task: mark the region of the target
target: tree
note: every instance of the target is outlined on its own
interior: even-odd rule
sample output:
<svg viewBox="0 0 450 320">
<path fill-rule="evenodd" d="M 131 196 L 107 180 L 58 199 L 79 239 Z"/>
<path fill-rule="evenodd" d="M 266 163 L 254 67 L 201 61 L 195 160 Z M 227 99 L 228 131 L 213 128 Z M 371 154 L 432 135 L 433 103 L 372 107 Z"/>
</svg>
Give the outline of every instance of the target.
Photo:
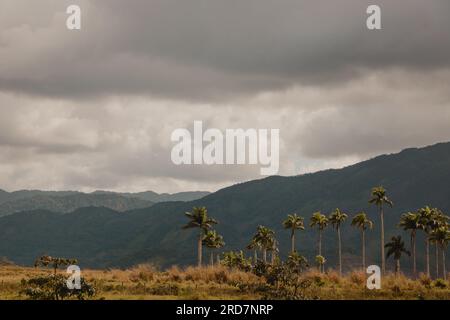
<svg viewBox="0 0 450 320">
<path fill-rule="evenodd" d="M 315 259 L 316 262 L 318 266 L 319 272 L 322 273 L 325 271 L 324 264 L 325 266 L 326 261 L 325 257 L 324 257 L 321 255 L 317 255 Z"/>
<path fill-rule="evenodd" d="M 432 231 L 430 235 L 430 240 L 435 242 L 440 248 L 442 256 L 442 264 L 443 276 L 444 280 L 446 280 L 446 276 L 445 253 L 447 246 L 450 242 L 450 233 L 449 226 L 448 224 L 444 226 L 442 226 Z"/>
<path fill-rule="evenodd" d="M 417 232 L 420 228 L 420 216 L 418 213 L 414 212 L 409 212 L 402 215 L 400 221 L 399 226 L 404 229 L 402 230 L 409 231 L 410 233 L 410 238 L 413 262 L 413 274 L 415 278 L 417 276 L 416 259 L 416 236 Z"/>
<path fill-rule="evenodd" d="M 351 225 L 361 230 L 362 248 L 362 264 L 363 272 L 365 272 L 366 268 L 366 262 L 365 241 L 365 231 L 368 229 L 372 229 L 373 227 L 373 222 L 369 219 L 368 218 L 365 212 L 361 212 L 354 216 L 352 220 Z"/>
<path fill-rule="evenodd" d="M 396 237 L 392 237 L 391 242 L 388 243 L 384 246 L 388 249 L 387 254 L 387 258 L 389 258 L 392 254 L 396 263 L 395 266 L 395 274 L 398 275 L 400 271 L 400 259 L 403 253 L 407 254 L 409 256 L 411 255 L 409 251 L 405 248 L 405 244 L 402 240 L 400 235 Z"/>
<path fill-rule="evenodd" d="M 35 260 L 34 267 L 36 268 L 39 266 L 47 267 L 50 266 L 52 267 L 54 271 L 54 275 L 56 275 L 57 271 L 57 269 L 61 266 L 66 266 L 73 265 L 77 263 L 77 260 L 75 259 L 60 258 L 48 256 L 49 255 L 45 255 L 40 257 Z"/>
<path fill-rule="evenodd" d="M 259 243 L 255 242 L 255 241 L 254 237 L 247 246 L 246 248 L 249 250 L 253 250 L 253 256 L 254 264 L 256 264 L 258 260 L 258 255 L 257 253 L 261 248 Z"/>
<path fill-rule="evenodd" d="M 204 246 L 205 246 L 210 249 L 210 262 L 211 266 L 214 266 L 214 250 L 218 249 L 224 246 L 225 244 L 222 236 L 218 234 L 215 230 L 209 230 L 204 236 L 203 240 L 202 241 Z"/>
<path fill-rule="evenodd" d="M 430 224 L 431 231 L 430 232 L 430 242 L 435 244 L 435 262 L 436 274 L 436 278 L 439 278 L 439 249 L 440 245 L 438 241 L 437 241 L 433 238 L 431 238 L 432 233 L 442 227 L 447 227 L 448 223 L 449 217 L 445 215 L 442 211 L 436 208 L 432 208 L 432 218 Z"/>
<path fill-rule="evenodd" d="M 296 252 L 293 252 L 289 254 L 287 261 L 287 265 L 290 271 L 297 274 L 301 273 L 305 269 L 309 267 L 309 265 L 307 259 L 303 256 Z"/>
<path fill-rule="evenodd" d="M 182 229 L 199 228 L 200 230 L 197 243 L 198 257 L 197 261 L 199 268 L 202 264 L 202 247 L 204 234 L 210 229 L 213 225 L 218 223 L 217 221 L 209 217 L 208 218 L 208 213 L 206 207 L 193 207 L 192 212 L 186 212 L 185 214 L 190 220 Z"/>
<path fill-rule="evenodd" d="M 305 229 L 304 224 L 304 218 L 297 215 L 298 214 L 292 214 L 294 215 L 289 214 L 286 220 L 282 222 L 285 229 L 290 229 L 291 231 L 291 253 L 295 253 L 295 231 L 298 230 L 303 230 Z"/>
<path fill-rule="evenodd" d="M 384 245 L 385 239 L 384 230 L 384 205 L 386 204 L 392 207 L 394 203 L 386 196 L 386 190 L 382 186 L 378 186 L 373 188 L 371 192 L 372 197 L 369 201 L 370 204 L 376 205 L 379 210 L 381 225 L 381 253 L 382 271 L 384 274 L 385 270 L 385 259 L 384 250 L 385 246 Z"/>
<path fill-rule="evenodd" d="M 325 229 L 329 222 L 327 217 L 319 212 L 314 212 L 310 220 L 310 227 L 317 227 L 318 231 L 319 231 L 318 248 L 318 255 L 322 257 L 322 231 Z"/>
<path fill-rule="evenodd" d="M 338 239 L 338 246 L 339 268 L 339 274 L 342 275 L 342 257 L 341 236 L 341 225 L 344 223 L 348 216 L 347 214 L 343 212 L 338 208 L 336 208 L 330 215 L 329 217 L 329 221 L 336 230 L 337 231 Z"/>
<path fill-rule="evenodd" d="M 263 253 L 263 259 L 264 263 L 267 263 L 267 252 L 268 250 L 272 250 L 274 249 L 275 241 L 275 235 L 274 231 L 264 226 L 259 225 L 261 226 L 258 226 L 257 231 L 252 240 L 255 244 L 256 244 L 262 249 Z"/>
<path fill-rule="evenodd" d="M 421 208 L 416 212 L 419 214 L 419 222 L 420 230 L 422 230 L 425 234 L 425 238 L 426 260 L 426 273 L 429 278 L 430 276 L 430 261 L 429 246 L 430 242 L 429 239 L 429 235 L 431 231 L 431 227 L 433 223 L 434 215 L 433 210 L 428 206 Z"/>
</svg>

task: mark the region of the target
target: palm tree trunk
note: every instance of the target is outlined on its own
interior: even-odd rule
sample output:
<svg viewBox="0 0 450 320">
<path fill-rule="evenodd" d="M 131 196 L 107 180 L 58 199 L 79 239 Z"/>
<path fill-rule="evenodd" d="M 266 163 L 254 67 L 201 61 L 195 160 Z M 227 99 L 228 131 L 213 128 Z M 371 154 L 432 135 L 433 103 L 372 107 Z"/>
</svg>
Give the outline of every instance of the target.
<svg viewBox="0 0 450 320">
<path fill-rule="evenodd" d="M 396 264 L 395 273 L 397 276 L 400 272 L 400 259 L 396 259 Z"/>
<path fill-rule="evenodd" d="M 263 250 L 263 259 L 264 263 L 267 263 L 267 250 L 265 247 Z"/>
<path fill-rule="evenodd" d="M 294 253 L 295 251 L 295 233 L 294 229 L 292 229 L 291 238 L 291 252 Z"/>
<path fill-rule="evenodd" d="M 429 240 L 427 235 L 426 238 L 426 268 L 426 272 L 428 277 L 430 277 L 430 263 L 429 246 Z"/>
<path fill-rule="evenodd" d="M 380 207 L 381 229 L 381 255 L 382 269 L 382 273 L 385 274 L 385 269 L 386 271 L 385 264 L 385 250 L 384 246 L 385 242 L 384 237 L 384 214 L 382 204 Z"/>
<path fill-rule="evenodd" d="M 415 229 L 411 234 L 411 242 L 413 261 L 413 275 L 415 279 L 417 275 L 416 262 L 416 234 Z"/>
<path fill-rule="evenodd" d="M 339 273 L 341 277 L 342 275 L 342 259 L 341 242 L 341 236 L 340 227 L 337 227 L 338 239 L 338 247 L 339 265 Z"/>
<path fill-rule="evenodd" d="M 198 239 L 198 267 L 201 267 L 202 263 L 202 242 L 203 234 L 201 231 Z"/>
<path fill-rule="evenodd" d="M 319 256 L 323 255 L 322 254 L 322 232 L 323 231 L 319 230 L 319 239 L 318 244 L 319 252 Z"/>
<path fill-rule="evenodd" d="M 446 267 L 445 258 L 446 260 L 445 253 L 445 247 L 443 246 L 441 247 L 442 259 L 442 263 L 444 278 L 445 281 L 447 277 L 446 271 Z"/>
<path fill-rule="evenodd" d="M 362 231 L 362 262 L 363 272 L 365 272 L 366 268 L 366 261 L 365 244 L 365 232 L 363 228 Z"/>
<path fill-rule="evenodd" d="M 275 261 L 275 254 L 276 256 L 275 250 L 272 250 L 271 255 L 271 264 L 274 265 Z"/>
<path fill-rule="evenodd" d="M 212 250 L 210 253 L 210 264 L 212 268 L 214 265 L 214 254 Z"/>
<path fill-rule="evenodd" d="M 435 246 L 435 256 L 436 272 L 436 279 L 439 278 L 439 257 L 438 248 L 438 244 L 436 241 Z"/>
<path fill-rule="evenodd" d="M 258 263 L 257 262 L 258 257 L 257 256 L 257 249 L 255 249 L 254 252 L 254 264 Z"/>
</svg>

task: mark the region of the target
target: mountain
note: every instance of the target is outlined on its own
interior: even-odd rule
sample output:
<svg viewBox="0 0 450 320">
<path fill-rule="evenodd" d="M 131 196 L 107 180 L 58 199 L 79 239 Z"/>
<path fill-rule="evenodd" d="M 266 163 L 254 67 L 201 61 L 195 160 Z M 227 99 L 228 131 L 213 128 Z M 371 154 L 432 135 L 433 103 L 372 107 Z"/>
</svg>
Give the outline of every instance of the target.
<svg viewBox="0 0 450 320">
<path fill-rule="evenodd" d="M 31 264 L 35 257 L 45 253 L 57 256 L 78 257 L 82 267 L 123 267 L 147 261 L 166 266 L 173 264 L 185 265 L 195 262 L 197 230 L 181 230 L 187 220 L 183 214 L 194 206 L 206 206 L 210 214 L 220 222 L 217 229 L 224 237 L 227 244 L 224 250 L 244 249 L 258 225 L 263 224 L 274 229 L 280 244 L 280 252 L 285 254 L 289 247 L 289 232 L 282 228 L 281 221 L 290 213 L 296 212 L 306 218 L 305 224 L 309 224 L 309 218 L 313 212 L 319 210 L 327 214 L 337 206 L 351 216 L 364 209 L 375 222 L 375 229 L 367 234 L 368 262 L 379 264 L 379 221 L 376 209 L 368 204 L 371 187 L 383 184 L 394 203 L 394 207 L 385 212 L 386 239 L 401 233 L 407 241 L 407 235 L 396 227 L 400 216 L 403 212 L 427 205 L 438 207 L 450 213 L 450 142 L 422 148 L 407 149 L 397 154 L 384 155 L 341 169 L 328 170 L 292 177 L 275 176 L 239 184 L 220 190 L 201 199 L 188 202 L 170 202 L 158 203 L 150 207 L 121 213 L 105 208 L 83 208 L 64 215 L 47 211 L 23 212 L 0 218 L 0 255 L 22 264 Z M 348 220 L 343 229 L 344 267 L 355 266 L 359 263 L 360 245 L 359 232 L 350 226 Z M 312 262 L 316 254 L 317 232 L 307 227 L 306 230 L 298 233 L 296 246 Z M 336 233 L 329 227 L 324 234 L 324 253 L 330 266 L 336 264 Z M 420 235 L 418 241 L 418 267 L 422 267 L 423 239 Z M 407 271 L 410 264 L 405 261 L 402 268 Z M 393 263 L 389 260 L 388 267 Z"/>
<path fill-rule="evenodd" d="M 10 214 L 23 211 L 29 211 L 42 209 L 56 212 L 67 213 L 75 210 L 79 208 L 92 206 L 99 207 L 103 206 L 121 212 L 140 208 L 151 207 L 155 202 L 172 201 L 190 201 L 199 199 L 209 194 L 208 192 L 194 191 L 196 192 L 184 192 L 172 194 L 165 193 L 160 194 L 150 191 L 138 193 L 119 193 L 104 191 L 96 191 L 92 193 L 85 193 L 73 191 L 56 191 L 22 190 L 9 193 L 0 189 L 0 216 L 4 216 Z"/>
<path fill-rule="evenodd" d="M 74 193 L 74 194 L 55 196 L 39 194 L 31 197 L 21 198 L 0 203 L 0 216 L 4 216 L 10 214 L 23 211 L 28 211 L 41 209 L 55 212 L 64 213 L 71 212 L 79 208 L 92 206 L 93 207 L 106 207 L 117 211 L 122 212 L 139 208 L 143 208 L 152 206 L 153 202 L 148 201 L 136 198 L 126 197 L 115 194 L 94 194 Z"/>
<path fill-rule="evenodd" d="M 127 197 L 136 198 L 156 203 L 160 202 L 181 201 L 191 201 L 195 200 L 200 199 L 210 194 L 210 192 L 201 191 L 187 192 L 181 192 L 172 194 L 166 193 L 159 194 L 155 192 L 151 191 L 144 191 L 146 192 L 132 193 L 116 193 L 122 196 Z M 109 194 L 114 193 L 107 191 L 95 191 L 94 194 Z"/>
</svg>

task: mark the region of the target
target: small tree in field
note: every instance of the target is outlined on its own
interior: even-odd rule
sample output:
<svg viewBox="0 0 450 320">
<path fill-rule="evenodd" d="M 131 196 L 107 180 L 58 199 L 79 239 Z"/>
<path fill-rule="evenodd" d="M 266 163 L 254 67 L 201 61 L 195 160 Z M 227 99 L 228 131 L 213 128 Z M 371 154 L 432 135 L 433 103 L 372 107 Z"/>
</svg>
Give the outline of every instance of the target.
<svg viewBox="0 0 450 320">
<path fill-rule="evenodd" d="M 60 266 L 67 266 L 77 263 L 77 259 L 56 258 L 49 256 L 42 256 L 36 260 L 35 265 L 36 268 L 40 266 L 53 268 L 53 273 L 48 275 L 42 275 L 29 279 L 22 279 L 21 284 L 23 288 L 20 292 L 33 300 L 58 300 L 73 299 L 84 300 L 93 297 L 95 294 L 95 290 L 92 285 L 86 282 L 84 278 L 80 278 L 80 289 L 70 289 L 67 284 L 67 278 L 61 274 L 57 274 L 57 271 Z"/>
</svg>

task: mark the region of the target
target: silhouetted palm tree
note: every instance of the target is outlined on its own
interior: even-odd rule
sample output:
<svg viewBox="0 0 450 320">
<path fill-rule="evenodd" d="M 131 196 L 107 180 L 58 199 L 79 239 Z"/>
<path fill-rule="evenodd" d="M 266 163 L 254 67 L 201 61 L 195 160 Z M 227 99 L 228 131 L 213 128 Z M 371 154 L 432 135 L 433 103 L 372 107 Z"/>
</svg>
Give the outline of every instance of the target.
<svg viewBox="0 0 450 320">
<path fill-rule="evenodd" d="M 410 256 L 410 252 L 405 248 L 405 244 L 402 240 L 400 235 L 396 237 L 394 236 L 389 243 L 386 244 L 385 247 L 388 248 L 387 254 L 387 258 L 388 258 L 392 255 L 393 255 L 396 263 L 395 266 L 395 274 L 398 275 L 400 271 L 400 259 L 403 252 L 409 256 Z"/>
<path fill-rule="evenodd" d="M 373 188 L 371 194 L 372 198 L 368 202 L 377 206 L 379 210 L 381 225 L 381 254 L 382 272 L 385 273 L 385 264 L 384 247 L 385 249 L 384 242 L 384 205 L 386 204 L 392 207 L 394 203 L 388 198 L 386 194 L 386 190 L 381 186 Z"/>
<path fill-rule="evenodd" d="M 373 227 L 373 223 L 369 218 L 368 220 L 367 216 L 365 212 L 361 212 L 354 216 L 352 220 L 351 225 L 356 227 L 360 229 L 361 231 L 362 253 L 362 264 L 363 272 L 365 272 L 366 268 L 366 262 L 365 241 L 365 231 L 368 229 L 372 229 Z"/>
<path fill-rule="evenodd" d="M 291 215 L 291 213 L 284 222 L 283 220 L 283 225 L 285 229 L 290 229 L 291 231 L 291 253 L 295 253 L 295 231 L 298 230 L 303 230 L 305 229 L 304 224 L 304 218 L 299 216 L 296 214 Z"/>
<path fill-rule="evenodd" d="M 317 227 L 319 232 L 318 247 L 318 255 L 322 257 L 322 231 L 325 229 L 329 222 L 327 217 L 319 212 L 314 212 L 310 220 L 310 227 Z"/>
<path fill-rule="evenodd" d="M 186 212 L 185 215 L 191 220 L 182 228 L 184 229 L 195 228 L 199 228 L 200 230 L 197 245 L 198 252 L 197 259 L 198 266 L 202 266 L 202 243 L 204 235 L 213 225 L 218 223 L 217 221 L 209 217 L 208 216 L 207 209 L 204 207 L 194 207 L 191 212 Z"/>
<path fill-rule="evenodd" d="M 345 221 L 347 219 L 348 215 L 341 211 L 341 210 L 337 208 L 329 215 L 329 220 L 333 227 L 336 229 L 338 237 L 338 244 L 339 270 L 339 274 L 342 275 L 342 257 L 341 236 L 341 226 Z"/>
<path fill-rule="evenodd" d="M 417 232 L 420 228 L 420 216 L 418 213 L 414 212 L 409 212 L 402 215 L 400 221 L 399 226 L 403 228 L 406 231 L 410 231 L 410 239 L 412 252 L 413 264 L 413 274 L 415 278 L 417 276 L 416 259 L 416 236 Z"/>
</svg>

